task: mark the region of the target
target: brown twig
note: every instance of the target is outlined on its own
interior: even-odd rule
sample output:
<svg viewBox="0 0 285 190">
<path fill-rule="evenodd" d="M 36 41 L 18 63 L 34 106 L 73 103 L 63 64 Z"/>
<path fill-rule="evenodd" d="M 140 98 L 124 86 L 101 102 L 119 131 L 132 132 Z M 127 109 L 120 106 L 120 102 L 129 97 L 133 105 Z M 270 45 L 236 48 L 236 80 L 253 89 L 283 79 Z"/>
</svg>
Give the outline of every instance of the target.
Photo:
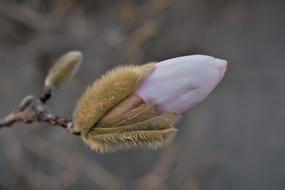
<svg viewBox="0 0 285 190">
<path fill-rule="evenodd" d="M 79 129 L 75 127 L 72 121 L 68 119 L 55 115 L 47 111 L 45 104 L 51 97 L 52 91 L 51 89 L 46 89 L 42 95 L 37 99 L 36 99 L 32 96 L 28 96 L 24 98 L 23 99 L 19 107 L 18 111 L 10 113 L 5 117 L 2 119 L 0 119 L 0 129 L 6 127 L 11 127 L 13 124 L 18 123 L 25 123 L 44 122 L 49 124 L 53 126 L 59 126 L 66 129 L 68 132 L 74 135 L 79 135 L 80 133 Z"/>
<path fill-rule="evenodd" d="M 34 116 L 25 112 L 19 111 L 20 112 L 15 112 L 11 113 L 4 118 L 0 120 L 0 128 L 6 127 L 10 127 L 11 126 L 15 123 L 19 122 L 28 123 L 32 122 L 34 120 Z"/>
</svg>

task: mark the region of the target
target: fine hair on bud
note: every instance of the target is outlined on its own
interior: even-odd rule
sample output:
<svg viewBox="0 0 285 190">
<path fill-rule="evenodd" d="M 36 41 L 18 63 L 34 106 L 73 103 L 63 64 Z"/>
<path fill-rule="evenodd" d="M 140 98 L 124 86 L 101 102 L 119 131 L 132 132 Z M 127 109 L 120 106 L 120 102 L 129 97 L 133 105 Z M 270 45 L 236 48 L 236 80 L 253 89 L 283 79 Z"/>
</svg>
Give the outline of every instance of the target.
<svg viewBox="0 0 285 190">
<path fill-rule="evenodd" d="M 107 128 L 95 127 L 83 140 L 94 150 L 101 153 L 111 152 L 115 152 L 120 150 L 124 150 L 140 148 L 146 148 L 155 149 L 160 147 L 166 144 L 172 140 L 175 135 L 177 130 L 173 126 L 176 121 L 180 119 L 179 115 L 173 114 L 164 114 L 162 115 L 156 116 L 144 121 L 128 125 L 124 124 L 118 127 L 111 128 Z"/>
<path fill-rule="evenodd" d="M 65 54 L 58 59 L 51 69 L 50 69 L 45 81 L 45 86 L 46 88 L 50 88 L 52 89 L 57 88 L 62 85 L 62 84 L 68 80 L 73 77 L 73 76 L 77 71 L 80 66 L 82 60 L 82 56 L 81 52 L 77 51 L 70 51 Z"/>
<path fill-rule="evenodd" d="M 88 145 L 94 150 L 101 153 L 122 150 L 138 148 L 156 148 L 165 144 L 171 140 L 177 131 L 173 126 L 176 121 L 180 119 L 180 114 L 172 113 L 161 113 L 157 111 L 154 105 L 145 102 L 138 96 L 134 93 L 141 81 L 148 77 L 155 68 L 153 63 L 142 66 L 122 66 L 110 71 L 94 82 L 85 92 L 80 99 L 74 113 L 73 119 L 75 123 L 80 129 L 83 140 Z"/>
<path fill-rule="evenodd" d="M 97 80 L 89 87 L 87 89 L 80 99 L 76 108 L 75 109 L 73 118 L 75 123 L 80 127 L 82 133 L 86 134 L 95 126 L 97 121 L 102 118 L 105 114 L 117 105 L 132 93 L 136 88 L 139 83 L 139 81 L 152 71 L 152 67 L 126 66 L 122 66 L 108 72 L 99 79 Z"/>
</svg>

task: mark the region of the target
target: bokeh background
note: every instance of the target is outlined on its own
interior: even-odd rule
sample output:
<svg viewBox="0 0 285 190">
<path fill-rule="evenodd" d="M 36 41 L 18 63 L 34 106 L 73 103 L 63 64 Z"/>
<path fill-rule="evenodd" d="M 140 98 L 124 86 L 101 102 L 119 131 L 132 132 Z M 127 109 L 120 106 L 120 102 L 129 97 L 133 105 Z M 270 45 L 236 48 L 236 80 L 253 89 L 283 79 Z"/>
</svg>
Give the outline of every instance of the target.
<svg viewBox="0 0 285 190">
<path fill-rule="evenodd" d="M 210 96 L 203 103 L 186 113 L 177 127 L 179 131 L 177 136 L 171 144 L 157 151 L 147 150 L 127 151 L 114 154 L 99 155 L 92 151 L 77 137 L 72 136 L 62 129 L 45 125 L 26 125 L 18 124 L 12 128 L 0 130 L 0 189 L 9 190 L 19 189 L 46 190 L 82 189 L 115 190 L 267 190 L 285 190 L 285 117 L 284 90 L 285 21 L 285 1 L 279 0 L 118 0 L 0 0 L 0 115 L 4 115 L 15 109 L 22 97 L 29 94 L 40 94 L 45 76 L 56 58 L 69 50 L 81 50 L 84 55 L 84 62 L 75 78 L 56 92 L 49 104 L 51 110 L 59 115 L 70 117 L 78 98 L 88 84 L 112 67 L 123 64 L 141 64 L 189 54 L 206 54 L 229 60 L 229 66 L 225 78 Z"/>
</svg>

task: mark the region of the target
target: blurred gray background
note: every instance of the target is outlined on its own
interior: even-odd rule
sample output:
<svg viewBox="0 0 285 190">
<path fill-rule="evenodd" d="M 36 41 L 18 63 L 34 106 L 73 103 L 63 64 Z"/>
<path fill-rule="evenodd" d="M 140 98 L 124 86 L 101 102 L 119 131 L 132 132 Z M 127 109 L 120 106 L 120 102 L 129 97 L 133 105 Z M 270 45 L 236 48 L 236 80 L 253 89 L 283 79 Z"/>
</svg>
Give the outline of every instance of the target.
<svg viewBox="0 0 285 190">
<path fill-rule="evenodd" d="M 84 53 L 84 62 L 76 77 L 57 92 L 49 104 L 51 111 L 70 118 L 77 100 L 88 84 L 112 67 L 122 64 L 141 64 L 189 54 L 205 54 L 229 60 L 229 66 L 225 78 L 211 95 L 202 104 L 187 112 L 177 126 L 179 130 L 176 139 L 169 145 L 156 151 L 148 150 L 127 151 L 114 154 L 101 155 L 92 151 L 77 137 L 72 136 L 61 128 L 44 125 L 26 125 L 18 124 L 12 128 L 0 130 L 0 189 L 9 190 L 20 189 L 51 190 L 75 189 L 122 190 L 251 190 L 285 190 L 285 126 L 284 83 L 285 27 L 285 2 L 281 0 L 110 0 L 0 0 L 0 116 L 4 115 L 15 109 L 22 97 L 28 94 L 40 94 L 45 76 L 56 58 L 67 51 L 77 49 Z"/>
</svg>

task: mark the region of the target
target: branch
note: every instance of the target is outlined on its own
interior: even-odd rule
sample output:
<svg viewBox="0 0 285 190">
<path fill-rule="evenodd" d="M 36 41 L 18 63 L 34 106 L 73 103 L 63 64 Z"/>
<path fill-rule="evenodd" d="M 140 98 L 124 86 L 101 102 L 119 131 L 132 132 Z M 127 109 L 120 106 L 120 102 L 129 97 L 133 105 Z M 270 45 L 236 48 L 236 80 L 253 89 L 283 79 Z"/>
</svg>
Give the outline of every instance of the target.
<svg viewBox="0 0 285 190">
<path fill-rule="evenodd" d="M 34 118 L 33 116 L 25 112 L 19 111 L 21 112 L 17 112 L 11 113 L 4 118 L 0 120 L 0 129 L 4 127 L 9 127 L 13 125 L 13 124 L 18 122 L 29 123 L 33 122 Z"/>
<path fill-rule="evenodd" d="M 10 127 L 16 123 L 25 123 L 44 122 L 49 124 L 53 126 L 59 126 L 64 128 L 70 133 L 74 135 L 80 135 L 80 129 L 70 120 L 53 114 L 47 111 L 47 107 L 46 104 L 49 99 L 51 99 L 53 90 L 57 88 L 72 77 L 76 72 L 81 64 L 82 56 L 81 52 L 77 51 L 69 51 L 58 59 L 54 65 L 50 70 L 47 76 L 45 81 L 45 85 L 43 93 L 37 98 L 31 95 L 24 97 L 19 106 L 18 110 L 9 114 L 1 120 L 0 118 L 0 129 L 6 127 Z"/>
<path fill-rule="evenodd" d="M 59 126 L 65 129 L 70 133 L 74 135 L 80 135 L 80 132 L 78 128 L 76 128 L 71 120 L 55 115 L 47 111 L 47 109 L 45 105 L 47 101 L 51 98 L 52 93 L 52 89 L 46 89 L 42 95 L 37 99 L 36 99 L 32 96 L 26 96 L 21 102 L 18 111 L 14 112 L 11 113 L 2 119 L 0 119 L 0 129 L 13 126 L 13 124 L 18 123 L 24 123 L 28 124 L 38 122 L 44 122 L 49 124 L 53 126 Z"/>
</svg>

